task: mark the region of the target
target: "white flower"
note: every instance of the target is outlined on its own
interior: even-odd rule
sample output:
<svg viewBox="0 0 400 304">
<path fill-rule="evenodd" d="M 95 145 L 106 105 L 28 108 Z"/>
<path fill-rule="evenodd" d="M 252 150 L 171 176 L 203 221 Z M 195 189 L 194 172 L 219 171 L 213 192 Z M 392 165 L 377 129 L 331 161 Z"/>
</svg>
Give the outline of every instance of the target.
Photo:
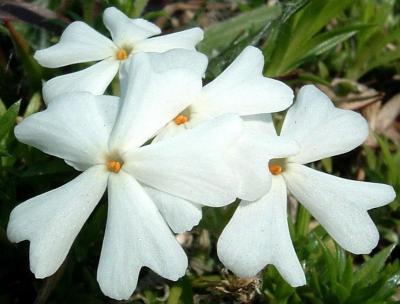
<svg viewBox="0 0 400 304">
<path fill-rule="evenodd" d="M 270 78 L 264 77 L 262 73 L 264 64 L 264 58 L 261 51 L 254 47 L 250 46 L 245 48 L 242 52 L 215 80 L 204 86 L 200 93 L 190 101 L 190 105 L 164 128 L 157 136 L 155 140 L 161 140 L 162 138 L 172 136 L 186 129 L 191 128 L 208 119 L 213 118 L 226 113 L 234 113 L 243 116 L 265 113 L 270 113 L 284 110 L 292 104 L 293 100 L 293 92 L 288 86 L 281 82 Z"/>
<path fill-rule="evenodd" d="M 296 102 L 287 113 L 280 136 L 294 140 L 300 145 L 300 152 L 285 159 L 272 160 L 269 164 L 270 171 L 274 174 L 271 190 L 262 198 L 254 202 L 242 201 L 220 237 L 217 247 L 220 260 L 236 274 L 243 277 L 254 276 L 267 264 L 273 264 L 288 283 L 293 286 L 305 285 L 305 275 L 292 245 L 287 222 L 287 189 L 307 208 L 341 247 L 355 254 L 367 254 L 377 245 L 379 234 L 367 211 L 374 208 L 388 204 L 395 198 L 395 192 L 391 186 L 375 183 L 348 180 L 316 171 L 303 165 L 317 160 L 347 152 L 362 144 L 368 134 L 368 126 L 362 116 L 354 112 L 335 108 L 327 96 L 313 86 L 305 86 L 300 91 Z M 275 132 L 271 123 L 271 132 Z"/>
<path fill-rule="evenodd" d="M 43 88 L 43 94 L 46 104 L 59 94 L 75 91 L 87 91 L 99 96 L 103 93 L 117 73 L 120 66 L 130 55 L 142 52 L 163 52 L 177 48 L 195 51 L 195 46 L 203 37 L 203 32 L 200 28 L 196 28 L 161 36 L 150 38 L 149 37 L 160 34 L 161 30 L 154 24 L 142 19 L 131 19 L 113 6 L 105 10 L 103 16 L 103 22 L 111 34 L 112 40 L 102 35 L 86 24 L 79 21 L 71 23 L 64 31 L 58 43 L 46 49 L 37 51 L 33 57 L 44 67 L 54 68 L 82 62 L 101 61 L 81 71 L 53 78 L 46 83 Z"/>
<path fill-rule="evenodd" d="M 162 142 L 143 146 L 156 132 L 188 105 L 188 100 L 201 90 L 201 81 L 191 70 L 179 69 L 163 69 L 164 54 L 142 54 L 133 57 L 125 75 L 123 70 L 121 103 L 117 97 L 105 96 L 96 96 L 86 92 L 79 92 L 61 95 L 51 102 L 46 110 L 29 117 L 16 127 L 15 134 L 18 139 L 47 153 L 61 158 L 75 168 L 84 172 L 68 183 L 56 189 L 33 198 L 19 205 L 12 211 L 7 231 L 10 241 L 30 240 L 30 268 L 38 279 L 52 275 L 61 265 L 78 233 L 108 187 L 108 217 L 97 275 L 98 281 L 103 292 L 110 297 L 117 299 L 127 299 L 135 289 L 139 272 L 144 265 L 166 278 L 176 280 L 184 274 L 187 266 L 187 257 L 169 229 L 158 209 L 142 186 L 150 187 L 199 204 L 209 201 L 211 206 L 221 206 L 229 203 L 236 198 L 237 181 L 230 167 L 224 160 L 224 150 L 239 137 L 241 130 L 241 119 L 234 115 L 228 115 L 211 121 L 192 131 Z M 177 201 L 162 207 L 168 211 L 179 209 L 182 217 L 189 216 L 195 211 Z"/>
<path fill-rule="evenodd" d="M 282 139 L 260 132 L 260 128 L 257 114 L 274 112 L 286 109 L 293 101 L 293 91 L 282 82 L 264 77 L 262 73 L 264 63 L 264 59 L 261 51 L 254 47 L 247 47 L 222 74 L 210 83 L 203 87 L 201 91 L 190 100 L 190 105 L 165 127 L 156 137 L 154 143 L 178 134 L 199 125 L 203 122 L 227 113 L 240 114 L 245 121 L 243 133 L 239 140 L 227 155 L 227 159 L 236 173 L 239 180 L 238 197 L 250 200 L 254 200 L 264 195 L 268 190 L 271 184 L 271 176 L 266 174 L 264 166 L 271 158 L 284 157 L 298 152 L 298 147 L 293 141 Z M 170 224 L 175 232 L 182 232 L 197 224 L 201 218 L 201 211 L 195 203 L 186 201 L 186 205 L 198 210 L 197 215 L 183 221 L 177 209 L 172 215 L 165 212 L 164 216 L 168 222 L 174 222 L 176 218 L 181 218 L 178 225 Z M 161 206 L 167 206 L 177 199 L 169 194 L 154 190 L 149 192 L 152 197 Z M 179 64 L 178 58 L 174 64 Z M 261 140 L 264 144 L 259 144 Z"/>
</svg>

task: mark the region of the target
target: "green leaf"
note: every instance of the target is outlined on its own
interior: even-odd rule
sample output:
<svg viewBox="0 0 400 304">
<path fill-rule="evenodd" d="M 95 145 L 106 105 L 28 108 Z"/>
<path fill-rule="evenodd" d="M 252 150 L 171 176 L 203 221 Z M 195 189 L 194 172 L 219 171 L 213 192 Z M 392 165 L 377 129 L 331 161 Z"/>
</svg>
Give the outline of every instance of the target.
<svg viewBox="0 0 400 304">
<path fill-rule="evenodd" d="M 46 175 L 58 174 L 64 172 L 74 172 L 72 168 L 68 166 L 65 162 L 60 159 L 48 160 L 50 159 L 44 159 L 43 161 L 35 163 L 29 166 L 29 168 L 21 173 L 20 176 L 23 177 L 34 177 Z"/>
<path fill-rule="evenodd" d="M 92 0 L 87 0 L 81 2 L 83 13 L 83 15 L 85 23 L 86 23 L 93 26 L 94 22 L 94 19 L 96 11 L 95 9 L 96 1 Z"/>
<path fill-rule="evenodd" d="M 343 42 L 353 36 L 357 33 L 359 27 L 352 26 L 352 27 L 336 29 L 326 33 L 319 35 L 315 37 L 310 42 L 308 46 L 305 46 L 305 49 L 309 49 L 304 57 L 313 56 L 317 56 L 322 54 L 328 50 L 334 47 L 340 43 Z"/>
<path fill-rule="evenodd" d="M 168 299 L 166 304 L 177 304 L 181 303 L 188 304 L 192 304 L 193 302 L 193 292 L 191 282 L 188 278 L 187 276 L 184 276 L 176 283 L 171 286 Z"/>
<path fill-rule="evenodd" d="M 381 251 L 373 257 L 364 263 L 359 270 L 355 273 L 354 278 L 354 282 L 361 282 L 364 286 L 371 282 L 375 280 L 378 274 L 384 266 L 386 261 L 395 247 L 397 245 L 392 245 L 387 247 Z"/>
<path fill-rule="evenodd" d="M 332 173 L 332 158 L 324 158 L 326 159 L 322 159 L 321 162 L 324 169 L 327 173 Z"/>
<path fill-rule="evenodd" d="M 130 13 L 130 17 L 133 18 L 137 18 L 141 16 L 143 12 L 149 1 L 150 0 L 135 0 L 133 4 L 132 12 Z"/>
<path fill-rule="evenodd" d="M 307 209 L 300 204 L 299 203 L 297 214 L 295 226 L 296 227 L 295 231 L 297 239 L 298 237 L 307 235 L 309 230 L 309 225 L 311 217 L 309 212 L 306 210 Z"/>
<path fill-rule="evenodd" d="M 0 146 L 0 157 L 12 157 L 12 156 L 5 148 Z"/>
<path fill-rule="evenodd" d="M 5 113 L 7 112 L 7 109 L 3 101 L 0 99 L 0 117 Z"/>
<path fill-rule="evenodd" d="M 300 74 L 298 76 L 299 80 L 301 80 L 305 82 L 311 82 L 315 84 L 320 84 L 325 85 L 329 87 L 331 86 L 331 83 L 315 74 L 306 72 L 300 72 Z M 327 170 L 326 168 L 325 170 Z"/>
<path fill-rule="evenodd" d="M 16 48 L 21 61 L 25 70 L 26 75 L 30 82 L 31 89 L 39 89 L 41 85 L 42 69 L 37 62 L 33 59 L 32 54 L 32 49 L 28 42 L 21 33 L 17 31 L 12 23 L 8 20 L 4 23 L 9 32 L 11 38 Z"/>
<path fill-rule="evenodd" d="M 374 25 L 369 28 L 362 30 L 357 36 L 354 42 L 351 46 L 351 56 L 347 56 L 346 78 L 357 79 L 371 70 L 379 66 L 387 65 L 400 58 L 400 52 L 398 46 L 400 34 L 400 25 L 395 4 L 395 1 L 390 0 L 378 1 L 366 1 L 358 1 L 359 7 L 356 11 L 357 14 L 361 14 L 362 22 Z M 393 47 L 388 47 L 390 45 Z"/>
<path fill-rule="evenodd" d="M 345 27 L 333 30 L 316 36 L 307 43 L 302 46 L 303 51 L 298 53 L 292 57 L 293 62 L 288 61 L 285 68 L 284 73 L 286 73 L 296 68 L 309 58 L 319 56 L 355 35 L 359 29 L 367 27 L 369 25 L 357 25 L 355 26 Z"/>
<path fill-rule="evenodd" d="M 293 24 L 293 29 L 295 29 L 296 36 L 292 38 L 294 38 L 297 43 L 301 44 L 303 39 L 307 37 L 311 37 L 318 32 L 332 20 L 332 18 L 336 17 L 348 6 L 354 1 L 350 0 L 343 0 L 339 1 L 333 0 L 327 0 L 323 1 L 317 0 L 311 0 L 307 6 L 296 15 Z M 308 40 L 303 41 L 304 42 Z"/>
<path fill-rule="evenodd" d="M 175 285 L 170 288 L 168 300 L 167 299 L 167 304 L 179 304 L 181 295 L 182 295 L 182 287 L 178 286 L 179 285 Z"/>
<path fill-rule="evenodd" d="M 42 96 L 38 93 L 35 93 L 30 100 L 26 109 L 23 116 L 25 118 L 29 116 L 34 113 L 38 112 L 39 111 L 42 104 L 41 97 Z"/>
<path fill-rule="evenodd" d="M 267 23 L 273 20 L 279 16 L 281 12 L 279 5 L 270 6 L 265 5 L 250 11 L 246 12 L 222 22 L 217 23 L 205 29 L 203 41 L 199 44 L 198 49 L 202 52 L 209 56 L 213 56 L 213 52 L 218 52 L 230 46 L 232 42 L 240 35 L 248 31 L 258 31 Z"/>
<path fill-rule="evenodd" d="M 209 61 L 209 66 L 206 77 L 207 81 L 215 78 L 243 51 L 243 49 L 250 45 L 255 45 L 270 31 L 271 22 L 267 22 L 259 31 L 255 32 L 251 31 L 245 35 L 238 37 L 238 39 L 234 41 L 230 47 L 224 50 L 217 56 L 213 58 Z"/>
<path fill-rule="evenodd" d="M 389 143 L 387 139 L 380 137 L 375 137 L 377 138 L 381 151 L 382 159 L 388 169 L 389 167 L 388 174 L 388 180 L 391 184 L 395 184 L 397 181 L 399 176 L 398 174 L 398 170 L 390 170 L 393 168 L 398 168 L 398 166 L 395 158 L 390 149 Z"/>
<path fill-rule="evenodd" d="M 336 266 L 336 262 L 334 257 L 326 245 L 321 239 L 317 237 L 318 242 L 322 250 L 324 263 L 326 265 L 326 269 L 329 281 L 331 285 L 335 285 L 337 281 L 338 270 Z"/>
<path fill-rule="evenodd" d="M 302 9 L 305 5 L 309 3 L 309 0 L 298 0 L 293 2 L 286 2 L 282 3 L 282 13 L 281 18 L 274 20 L 273 27 L 265 45 L 263 52 L 265 57 L 268 62 L 268 70 L 273 69 L 273 66 L 271 69 L 269 66 L 274 64 L 271 59 L 278 53 L 279 53 L 278 49 L 283 50 L 287 48 L 291 40 L 290 33 L 290 20 L 292 16 Z"/>
<path fill-rule="evenodd" d="M 269 64 L 267 65 L 266 74 L 272 76 L 281 76 L 288 73 L 299 64 L 302 59 L 307 56 L 310 49 L 310 42 L 318 32 L 351 3 L 351 0 L 344 0 L 340 1 L 330 0 L 323 1 L 317 0 L 311 0 L 305 7 L 290 16 L 287 20 L 280 25 L 275 42 L 271 44 L 269 40 L 267 40 L 265 54 L 270 55 Z M 341 39 L 336 38 L 332 38 L 330 42 L 320 48 L 316 48 L 313 52 L 320 52 L 330 48 L 333 45 L 347 36 L 342 36 Z"/>
<path fill-rule="evenodd" d="M 19 101 L 15 103 L 7 110 L 7 112 L 0 117 L 0 140 L 4 138 L 12 129 L 15 125 L 19 110 L 20 106 L 20 101 Z"/>
<path fill-rule="evenodd" d="M 341 282 L 344 286 L 346 286 L 350 289 L 353 283 L 353 260 L 351 256 L 347 254 L 346 263 L 343 273 L 342 271 Z"/>
</svg>

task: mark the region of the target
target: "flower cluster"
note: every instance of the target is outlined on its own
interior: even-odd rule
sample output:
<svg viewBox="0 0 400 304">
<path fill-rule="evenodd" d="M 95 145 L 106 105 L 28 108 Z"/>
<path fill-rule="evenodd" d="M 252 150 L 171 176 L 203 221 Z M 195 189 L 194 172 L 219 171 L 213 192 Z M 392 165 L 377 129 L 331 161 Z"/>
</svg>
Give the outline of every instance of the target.
<svg viewBox="0 0 400 304">
<path fill-rule="evenodd" d="M 65 259 L 77 235 L 107 189 L 108 213 L 104 238 L 97 273 L 97 279 L 104 294 L 115 299 L 128 299 L 135 289 L 140 270 L 144 265 L 167 279 L 176 280 L 185 274 L 188 264 L 187 256 L 173 234 L 191 230 L 202 218 L 201 206 L 222 207 L 240 198 L 241 203 L 221 235 L 217 245 L 218 255 L 225 266 L 241 277 L 254 276 L 268 264 L 273 264 L 292 286 L 300 286 L 306 283 L 303 269 L 297 257 L 290 237 L 287 220 L 287 189 L 315 217 L 340 246 L 355 254 L 367 254 L 377 245 L 379 234 L 367 211 L 389 203 L 396 197 L 393 188 L 388 185 L 348 180 L 316 171 L 305 164 L 347 152 L 362 144 L 368 133 L 367 122 L 357 113 L 336 108 L 326 95 L 312 85 L 302 87 L 293 106 L 293 91 L 285 83 L 262 76 L 264 60 L 261 50 L 249 46 L 213 81 L 202 87 L 202 79 L 207 67 L 207 57 L 195 50 L 195 45 L 202 39 L 203 31 L 197 28 L 157 37 L 161 30 L 155 25 L 142 19 L 130 19 L 115 8 L 108 8 L 104 13 L 104 24 L 111 33 L 112 41 L 81 22 L 75 22 L 68 26 L 58 43 L 51 47 L 36 52 L 35 59 L 44 67 L 58 67 L 81 62 L 100 61 L 90 67 L 78 72 L 57 77 L 45 83 L 42 94 L 48 108 L 27 118 L 14 129 L 18 140 L 64 160 L 69 165 L 82 173 L 63 186 L 22 203 L 12 211 L 7 231 L 9 239 L 14 242 L 30 240 L 30 266 L 37 279 L 54 274 Z M 279 136 L 276 131 L 270 114 L 289 108 Z M 120 97 L 102 95 L 117 74 L 121 89 Z"/>
</svg>

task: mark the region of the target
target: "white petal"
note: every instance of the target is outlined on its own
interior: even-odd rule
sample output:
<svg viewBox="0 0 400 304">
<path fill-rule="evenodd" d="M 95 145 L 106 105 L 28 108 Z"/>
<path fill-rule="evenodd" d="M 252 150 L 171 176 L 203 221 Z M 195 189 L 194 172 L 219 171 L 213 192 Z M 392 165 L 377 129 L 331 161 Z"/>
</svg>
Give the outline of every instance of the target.
<svg viewBox="0 0 400 304">
<path fill-rule="evenodd" d="M 293 92 L 288 86 L 281 82 L 273 79 L 264 77 L 262 73 L 264 60 L 261 50 L 254 47 L 247 47 L 235 60 L 230 66 L 213 81 L 204 87 L 203 92 L 203 102 L 207 104 L 211 112 L 217 115 L 224 113 L 236 113 L 240 115 L 249 115 L 263 113 L 268 113 L 280 111 L 285 109 L 291 105 L 293 101 Z"/>
<path fill-rule="evenodd" d="M 271 189 L 269 193 L 257 201 L 253 202 L 243 201 L 235 212 L 232 218 L 225 228 L 220 237 L 217 246 L 218 255 L 225 266 L 241 277 L 249 277 L 254 276 L 268 264 L 274 265 L 287 282 L 294 287 L 306 284 L 304 273 L 294 250 L 290 236 L 287 221 L 287 203 L 286 188 L 284 180 L 280 177 L 274 177 Z"/>
<path fill-rule="evenodd" d="M 257 115 L 251 115 L 242 117 L 244 123 L 243 134 L 242 138 L 246 138 L 249 143 L 246 144 L 262 146 L 263 154 L 270 156 L 270 158 L 285 158 L 298 153 L 299 151 L 299 145 L 294 141 L 286 137 L 281 136 L 277 136 L 271 114 L 259 114 Z"/>
<path fill-rule="evenodd" d="M 147 39 L 137 43 L 135 47 L 134 52 L 164 52 L 173 49 L 179 49 L 195 50 L 196 44 L 200 42 L 203 38 L 203 31 L 199 28 L 194 28 L 182 31 L 160 36 Z"/>
<path fill-rule="evenodd" d="M 32 115 L 20 123 L 15 129 L 15 134 L 18 140 L 24 143 L 35 147 L 48 154 L 62 158 L 68 161 L 84 164 L 100 164 L 104 162 L 105 153 L 108 151 L 107 145 L 117 112 L 119 103 L 118 98 L 109 96 L 95 96 L 88 93 L 80 92 L 61 95 L 51 102 L 46 110 Z"/>
<path fill-rule="evenodd" d="M 258 136 L 267 138 L 268 139 L 272 136 L 277 136 L 277 134 L 272 117 L 272 115 L 267 113 L 262 113 L 264 114 L 259 114 L 244 116 L 241 118 L 243 119 L 245 128 L 251 132 L 255 134 L 258 134 Z"/>
<path fill-rule="evenodd" d="M 395 193 L 392 187 L 388 185 L 348 180 L 317 171 L 302 165 L 290 164 L 284 174 L 285 179 L 289 189 L 293 194 L 311 213 L 321 224 L 334 239 L 345 249 L 356 254 L 368 254 L 377 245 L 379 237 L 378 231 L 368 214 L 367 210 L 388 204 L 395 199 Z"/>
<path fill-rule="evenodd" d="M 83 225 L 97 204 L 106 189 L 108 175 L 103 166 L 97 166 L 89 169 L 68 183 L 56 189 L 33 198 L 17 206 L 11 213 L 7 231 L 8 238 L 13 242 L 19 242 L 25 240 L 30 240 L 30 263 L 31 271 L 35 274 L 36 278 L 43 278 L 51 275 L 59 268 L 66 257 L 71 246 Z"/>
<path fill-rule="evenodd" d="M 77 63 L 101 60 L 115 55 L 117 48 L 111 40 L 99 33 L 83 22 L 77 21 L 70 24 L 65 30 L 61 36 L 60 41 L 56 44 L 48 48 L 36 52 L 34 58 L 43 66 L 51 68 L 59 67 Z"/>
<path fill-rule="evenodd" d="M 95 95 L 99 95 L 103 94 L 117 73 L 119 68 L 119 62 L 113 58 L 109 58 L 93 65 L 92 66 L 81 71 L 56 77 L 46 82 L 43 88 L 43 97 L 46 104 L 52 101 L 57 95 L 73 92 L 89 92 Z"/>
<path fill-rule="evenodd" d="M 238 197 L 250 201 L 254 201 L 267 193 L 270 188 L 272 176 L 268 168 L 269 161 L 272 159 L 287 157 L 298 153 L 299 149 L 298 145 L 293 141 L 267 133 L 261 132 L 270 127 L 270 122 L 259 121 L 258 123 L 245 121 L 242 135 L 236 145 L 230 150 L 231 154 L 230 160 L 232 167 L 236 170 L 240 184 Z"/>
<path fill-rule="evenodd" d="M 203 77 L 207 68 L 208 60 L 207 56 L 203 54 L 196 51 L 187 50 L 183 49 L 175 49 L 159 54 L 153 54 L 151 57 L 151 63 L 154 70 L 158 72 L 165 72 L 172 69 L 188 69 L 192 71 L 198 75 L 198 76 Z"/>
<path fill-rule="evenodd" d="M 160 141 L 166 138 L 172 137 L 177 135 L 189 129 L 191 129 L 204 122 L 211 119 L 216 118 L 206 112 L 208 111 L 204 109 L 201 102 L 196 101 L 192 103 L 188 106 L 185 111 L 189 111 L 190 115 L 189 119 L 186 123 L 178 125 L 173 121 L 170 121 L 156 136 L 153 141 L 154 142 Z"/>
<path fill-rule="evenodd" d="M 268 164 L 271 159 L 288 157 L 299 152 L 299 148 L 296 142 L 288 139 L 277 136 L 274 128 L 270 114 L 259 114 L 259 115 L 244 116 L 244 124 L 243 133 L 239 140 L 230 151 L 229 162 L 236 172 L 239 180 L 238 195 L 239 198 L 251 201 L 258 199 L 262 196 L 269 190 L 271 179 L 271 175 L 268 169 Z M 154 139 L 153 143 L 172 137 L 176 136 L 181 133 L 196 126 L 196 115 L 192 114 L 190 120 L 186 123 L 178 126 L 172 121 L 165 127 L 161 131 Z"/>
<path fill-rule="evenodd" d="M 362 144 L 368 135 L 368 126 L 366 121 L 362 116 L 355 112 L 336 108 L 325 94 L 312 85 L 308 85 L 301 88 L 295 103 L 289 110 L 287 114 L 282 128 L 281 135 L 296 140 L 301 147 L 300 153 L 295 156 L 290 158 L 291 161 L 303 164 L 311 162 L 350 151 L 361 144 Z"/>
<path fill-rule="evenodd" d="M 139 147 L 149 139 L 155 135 L 158 131 L 189 105 L 192 99 L 197 96 L 201 89 L 201 77 L 189 69 L 173 69 L 162 72 L 158 72 L 151 66 L 152 56 L 158 56 L 161 54 L 154 54 L 140 53 L 132 57 L 130 62 L 123 70 L 121 81 L 121 98 L 122 106 L 111 138 L 110 145 L 110 149 L 118 149 L 121 153 L 125 152 L 131 148 Z"/>
<path fill-rule="evenodd" d="M 187 266 L 187 258 L 183 250 L 179 245 L 153 203 L 140 184 L 133 178 L 121 170 L 118 174 L 111 174 L 109 180 L 109 203 L 107 223 L 98 269 L 97 279 L 104 294 L 115 299 L 128 299 L 136 288 L 137 280 L 140 269 L 144 266 L 148 267 L 160 275 L 171 280 L 176 280 L 185 274 Z"/>
<path fill-rule="evenodd" d="M 125 155 L 126 158 L 124 168 L 139 180 L 145 184 L 168 193 L 203 205 L 214 206 L 223 206 L 233 201 L 237 196 L 237 179 L 233 170 L 229 165 L 227 159 L 227 149 L 234 144 L 240 135 L 242 126 L 240 117 L 228 114 L 202 124 L 175 137 L 142 147 Z"/>
<path fill-rule="evenodd" d="M 161 130 L 156 136 L 153 140 L 152 143 L 157 143 L 155 142 L 161 141 L 167 138 L 171 138 L 186 131 L 189 127 L 188 128 L 189 124 L 184 124 L 178 125 L 173 121 L 171 121 L 163 128 Z"/>
<path fill-rule="evenodd" d="M 145 39 L 151 36 L 157 35 L 161 33 L 161 29 L 154 24 L 143 19 L 131 19 L 129 18 L 119 10 L 114 7 L 110 7 L 105 10 L 103 16 L 103 22 L 107 28 L 111 33 L 113 41 L 120 47 L 135 47 L 135 43 Z"/>
<path fill-rule="evenodd" d="M 160 212 L 172 230 L 176 233 L 181 233 L 186 231 L 190 231 L 193 227 L 199 223 L 202 217 L 202 211 L 200 206 L 196 204 L 165 192 L 157 190 L 151 187 L 144 186 L 147 193 L 150 196 Z"/>
</svg>

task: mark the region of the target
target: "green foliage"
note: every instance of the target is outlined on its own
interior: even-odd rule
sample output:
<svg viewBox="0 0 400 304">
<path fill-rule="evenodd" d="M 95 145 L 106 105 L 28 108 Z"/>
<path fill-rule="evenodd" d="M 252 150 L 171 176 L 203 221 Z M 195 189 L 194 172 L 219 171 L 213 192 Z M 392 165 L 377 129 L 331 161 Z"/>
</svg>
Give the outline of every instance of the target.
<svg viewBox="0 0 400 304">
<path fill-rule="evenodd" d="M 346 0 L 340 1 L 330 0 L 324 1 L 312 0 L 304 5 L 305 1 L 297 1 L 300 5 L 294 7 L 292 1 L 287 4 L 290 14 L 281 19 L 276 21 L 275 33 L 267 40 L 264 50 L 267 59 L 266 74 L 272 76 L 285 75 L 303 63 L 306 59 L 320 55 L 338 44 L 351 37 L 357 32 L 358 27 L 344 27 L 327 32 L 320 33 L 321 29 L 327 25 L 335 17 L 351 4 L 352 1 Z"/>
<path fill-rule="evenodd" d="M 133 18 L 136 18 L 141 16 L 145 8 L 149 1 L 150 0 L 134 0 L 136 1 L 128 0 L 112 0 L 108 1 L 110 6 L 114 6 L 117 7 L 124 12 L 129 16 Z"/>
<path fill-rule="evenodd" d="M 345 304 L 356 303 L 395 303 L 395 301 L 391 301 L 389 297 L 394 294 L 399 283 L 400 267 L 398 261 L 391 263 L 387 263 L 387 259 L 395 246 L 387 247 L 370 259 L 365 262 L 359 267 L 355 267 L 353 257 L 346 253 L 340 248 L 336 246 L 330 250 L 315 234 L 311 234 L 307 245 L 308 250 L 306 258 L 308 262 L 306 263 L 308 285 L 296 289 L 291 287 L 281 279 L 275 268 L 271 267 L 264 272 L 263 297 L 270 303 L 341 303 Z"/>
<path fill-rule="evenodd" d="M 370 26 L 360 30 L 360 34 L 355 37 L 355 50 L 350 53 L 349 59 L 346 63 L 346 77 L 353 79 L 357 79 L 369 71 L 379 66 L 386 66 L 392 62 L 400 58 L 400 49 L 394 46 L 400 41 L 400 30 L 399 17 L 392 15 L 395 8 L 396 1 L 390 0 L 379 1 L 363 0 L 359 0 L 356 5 L 351 8 L 351 17 L 357 16 L 364 24 L 369 24 Z M 349 21 L 345 19 L 343 23 Z M 392 48 L 388 47 L 392 43 Z"/>
<path fill-rule="evenodd" d="M 199 45 L 199 50 L 212 58 L 215 57 L 215 53 L 219 53 L 235 44 L 234 42 L 239 36 L 243 36 L 249 33 L 250 31 L 254 33 L 258 31 L 269 22 L 277 18 L 280 14 L 280 8 L 277 6 L 270 6 L 264 5 L 252 10 L 248 11 L 222 22 L 212 25 L 205 30 L 204 39 Z"/>
<path fill-rule="evenodd" d="M 20 106 L 20 102 L 18 101 L 9 108 L 5 113 L 1 115 L 0 120 L 0 139 L 3 141 L 13 128 L 15 124 L 16 120 L 19 110 Z"/>
</svg>

